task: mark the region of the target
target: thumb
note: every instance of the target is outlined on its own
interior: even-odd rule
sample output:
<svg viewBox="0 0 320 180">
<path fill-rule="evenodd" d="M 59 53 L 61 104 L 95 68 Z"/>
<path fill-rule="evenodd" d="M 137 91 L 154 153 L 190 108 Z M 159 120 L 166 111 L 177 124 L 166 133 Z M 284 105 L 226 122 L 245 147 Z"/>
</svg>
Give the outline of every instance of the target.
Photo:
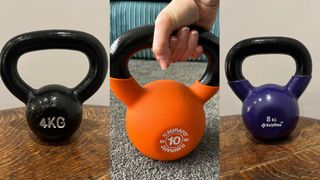
<svg viewBox="0 0 320 180">
<path fill-rule="evenodd" d="M 155 22 L 155 27 L 153 41 L 152 50 L 154 54 L 155 57 L 159 63 L 161 68 L 163 70 L 167 69 L 170 63 L 170 58 L 171 54 L 169 40 L 170 40 L 170 36 L 174 29 L 173 28 L 173 23 L 171 23 L 171 20 L 167 13 L 160 13 L 157 18 Z"/>
</svg>

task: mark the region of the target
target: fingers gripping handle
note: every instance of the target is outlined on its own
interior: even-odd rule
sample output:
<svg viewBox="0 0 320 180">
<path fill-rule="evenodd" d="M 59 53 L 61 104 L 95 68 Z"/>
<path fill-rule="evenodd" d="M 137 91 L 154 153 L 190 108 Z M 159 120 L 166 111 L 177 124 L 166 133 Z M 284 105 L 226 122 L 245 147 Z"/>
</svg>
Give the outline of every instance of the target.
<svg viewBox="0 0 320 180">
<path fill-rule="evenodd" d="M 151 48 L 153 40 L 154 26 L 149 24 L 148 26 L 139 27 L 131 30 L 121 36 L 112 44 L 111 49 L 111 70 L 110 74 L 112 78 L 122 79 L 126 79 L 131 77 L 128 67 L 128 63 L 131 56 L 135 53 L 139 51 L 147 48 Z M 197 30 L 199 33 L 199 39 L 198 44 L 202 46 L 204 50 L 204 54 L 207 56 L 208 62 L 206 70 L 202 77 L 199 79 L 200 83 L 210 86 L 219 86 L 219 47 L 218 40 L 215 36 L 208 32 L 198 27 L 194 26 L 190 26 L 190 30 Z"/>
</svg>

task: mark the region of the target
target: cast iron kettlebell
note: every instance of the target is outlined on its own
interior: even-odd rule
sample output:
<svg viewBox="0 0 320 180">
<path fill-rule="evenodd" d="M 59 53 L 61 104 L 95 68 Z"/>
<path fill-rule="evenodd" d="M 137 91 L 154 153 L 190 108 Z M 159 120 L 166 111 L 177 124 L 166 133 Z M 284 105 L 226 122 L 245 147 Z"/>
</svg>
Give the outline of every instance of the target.
<svg viewBox="0 0 320 180">
<path fill-rule="evenodd" d="M 226 74 L 230 87 L 243 103 L 242 114 L 244 124 L 250 133 L 256 138 L 264 140 L 278 140 L 287 137 L 295 128 L 297 124 L 299 116 L 298 98 L 300 97 L 307 87 L 311 79 L 312 65 L 311 57 L 308 51 L 304 45 L 298 41 L 294 39 L 283 37 L 259 37 L 241 41 L 232 47 L 227 56 L 226 61 Z M 242 64 L 246 57 L 258 54 L 285 54 L 289 55 L 295 60 L 296 66 L 296 72 L 285 86 L 282 86 L 274 84 L 266 84 L 259 87 L 253 87 L 244 77 L 242 73 Z"/>
<path fill-rule="evenodd" d="M 100 42 L 94 37 L 84 32 L 65 30 L 47 30 L 27 33 L 16 36 L 7 43 L 2 50 L 1 55 L 1 76 L 5 85 L 9 91 L 26 105 L 26 118 L 29 126 L 34 133 L 41 139 L 47 141 L 63 141 L 73 135 L 80 125 L 82 118 L 82 103 L 94 94 L 102 84 L 106 76 L 107 70 L 107 56 L 104 48 Z M 30 52 L 45 49 L 69 49 L 83 52 L 89 58 L 89 71 L 84 80 L 78 85 L 72 89 L 59 85 L 51 85 L 45 86 L 39 89 L 34 89 L 24 82 L 18 74 L 17 63 L 21 55 Z M 69 72 L 72 73 L 72 68 Z"/>
<path fill-rule="evenodd" d="M 150 25 L 131 30 L 121 36 L 112 44 L 111 51 L 111 78 L 110 82 L 112 91 L 123 103 L 127 105 L 126 120 L 126 128 L 129 138 L 135 147 L 142 153 L 148 157 L 157 160 L 173 160 L 181 158 L 190 153 L 200 142 L 204 132 L 205 126 L 205 114 L 203 108 L 204 103 L 214 95 L 219 87 L 219 50 L 218 39 L 210 33 L 194 26 L 190 27 L 191 30 L 196 29 L 199 33 L 199 44 L 203 46 L 204 52 L 208 59 L 207 69 L 201 79 L 189 87 L 173 80 L 159 80 L 148 83 L 142 87 L 136 81 L 130 74 L 128 68 L 128 62 L 130 58 L 134 53 L 143 49 L 150 48 L 153 40 L 154 26 Z"/>
</svg>

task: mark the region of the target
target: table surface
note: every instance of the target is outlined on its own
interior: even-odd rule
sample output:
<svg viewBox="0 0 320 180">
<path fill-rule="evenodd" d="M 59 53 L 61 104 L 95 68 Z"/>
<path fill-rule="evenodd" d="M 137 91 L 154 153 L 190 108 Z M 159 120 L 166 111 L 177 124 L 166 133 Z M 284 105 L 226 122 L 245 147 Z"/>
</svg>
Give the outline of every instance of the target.
<svg viewBox="0 0 320 180">
<path fill-rule="evenodd" d="M 98 106 L 84 106 L 83 111 L 83 118 L 81 126 L 72 138 L 62 144 L 49 144 L 41 141 L 35 137 L 30 130 L 25 119 L 25 108 L 20 108 L 0 111 L 0 179 L 108 179 L 109 159 L 109 148 L 108 117 L 108 107 Z"/>
<path fill-rule="evenodd" d="M 234 116 L 225 116 L 221 117 L 220 126 L 220 165 L 221 179 L 261 179 L 263 176 L 263 179 L 319 179 L 320 177 L 320 125 L 320 121 L 315 119 L 303 117 L 300 118 L 297 127 L 291 135 L 286 139 L 281 141 L 268 143 L 259 141 L 253 138 L 247 131 L 242 122 L 242 118 L 239 114 Z"/>
</svg>

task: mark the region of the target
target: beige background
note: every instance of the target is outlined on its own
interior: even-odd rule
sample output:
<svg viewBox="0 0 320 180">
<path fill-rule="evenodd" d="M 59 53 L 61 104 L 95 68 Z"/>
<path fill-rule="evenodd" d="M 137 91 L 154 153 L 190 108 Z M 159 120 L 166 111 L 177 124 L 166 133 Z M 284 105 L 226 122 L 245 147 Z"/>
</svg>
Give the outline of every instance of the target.
<svg viewBox="0 0 320 180">
<path fill-rule="evenodd" d="M 109 1 L 103 0 L 56 0 L 52 1 L 30 0 L 26 1 L 8 0 L 0 0 L 0 47 L 2 48 L 7 41 L 13 37 L 21 33 L 32 31 L 50 29 L 67 29 L 84 31 L 93 35 L 100 40 L 107 50 L 109 49 L 109 12 Z M 23 79 L 34 88 L 38 88 L 50 84 L 61 84 L 70 87 L 77 85 L 85 76 L 88 71 L 88 62 L 86 56 L 79 52 L 64 50 L 46 50 L 29 53 L 22 56 L 18 64 L 18 71 Z M 16 107 L 24 105 L 9 92 L 0 80 L 0 109 L 4 109 Z M 85 104 L 109 105 L 109 82 L 107 78 L 105 82 L 98 92 L 85 102 Z"/>
<path fill-rule="evenodd" d="M 319 59 L 320 55 L 320 13 L 319 9 L 320 5 L 320 1 L 316 0 L 309 0 L 305 1 L 297 0 L 271 0 L 265 1 L 243 0 L 221 0 L 221 79 L 220 102 L 220 115 L 224 115 L 237 114 L 241 113 L 242 102 L 236 97 L 227 84 L 224 68 L 225 57 L 230 48 L 237 42 L 247 38 L 259 36 L 286 36 L 294 38 L 302 42 L 308 48 L 313 59 L 313 78 L 308 88 L 299 100 L 301 115 L 317 118 L 320 118 L 320 63 Z M 262 55 L 248 58 L 245 62 L 243 68 L 243 72 L 245 76 L 252 84 L 256 86 L 268 83 L 286 84 L 289 79 L 295 72 L 295 65 L 294 61 L 291 57 L 284 55 Z"/>
</svg>

